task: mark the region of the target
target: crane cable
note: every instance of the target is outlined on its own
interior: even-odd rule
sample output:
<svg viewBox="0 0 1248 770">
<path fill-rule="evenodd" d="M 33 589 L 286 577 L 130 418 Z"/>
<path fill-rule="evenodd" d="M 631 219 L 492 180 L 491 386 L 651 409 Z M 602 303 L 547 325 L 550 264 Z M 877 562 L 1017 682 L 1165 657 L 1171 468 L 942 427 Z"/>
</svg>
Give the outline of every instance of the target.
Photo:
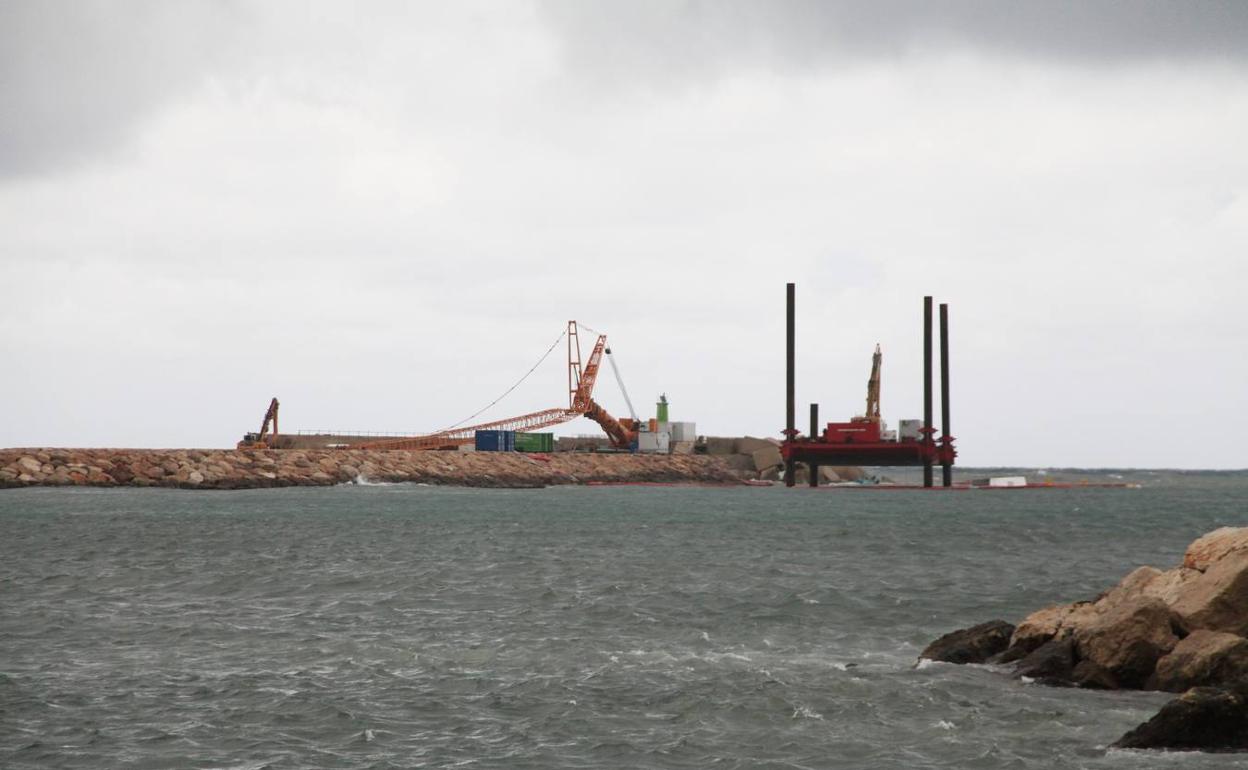
<svg viewBox="0 0 1248 770">
<path fill-rule="evenodd" d="M 628 394 L 614 357 L 608 347 L 605 351 L 624 399 L 629 409 L 630 414 L 635 423 L 640 421 Z"/>
<path fill-rule="evenodd" d="M 503 393 L 487 405 L 476 412 L 443 430 L 437 433 L 447 433 L 482 414 L 498 403 L 523 383 L 549 356 L 567 334 L 565 329 L 556 339 L 549 348 L 541 357 L 522 377 Z"/>
</svg>

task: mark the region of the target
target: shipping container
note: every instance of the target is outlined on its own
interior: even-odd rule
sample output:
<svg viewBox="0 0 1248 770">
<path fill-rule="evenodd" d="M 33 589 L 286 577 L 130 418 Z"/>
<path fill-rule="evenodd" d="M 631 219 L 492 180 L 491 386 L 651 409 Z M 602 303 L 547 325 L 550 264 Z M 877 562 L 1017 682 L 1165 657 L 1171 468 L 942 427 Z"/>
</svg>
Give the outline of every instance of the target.
<svg viewBox="0 0 1248 770">
<path fill-rule="evenodd" d="M 693 422 L 672 422 L 668 424 L 667 432 L 670 434 L 672 442 L 692 442 L 696 441 L 696 424 Z"/>
<path fill-rule="evenodd" d="M 515 451 L 515 431 L 493 430 L 477 430 L 475 434 L 475 450 L 480 451 Z"/>
<path fill-rule="evenodd" d="M 517 432 L 515 436 L 515 451 L 537 453 L 548 453 L 554 451 L 554 433 L 533 433 Z"/>
</svg>

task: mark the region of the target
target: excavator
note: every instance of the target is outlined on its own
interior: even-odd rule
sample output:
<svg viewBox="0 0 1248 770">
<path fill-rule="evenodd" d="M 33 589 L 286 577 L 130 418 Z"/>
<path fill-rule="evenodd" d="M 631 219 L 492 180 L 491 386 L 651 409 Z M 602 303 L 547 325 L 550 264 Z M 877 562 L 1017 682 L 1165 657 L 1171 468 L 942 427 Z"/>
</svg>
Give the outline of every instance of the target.
<svg viewBox="0 0 1248 770">
<path fill-rule="evenodd" d="M 880 346 L 877 342 L 873 356 L 871 373 L 867 385 L 866 408 L 864 415 L 851 418 L 851 422 L 870 422 L 880 424 L 881 420 L 880 409 L 880 388 L 882 361 L 882 355 Z"/>
<path fill-rule="evenodd" d="M 274 396 L 266 412 L 259 432 L 245 434 L 243 440 L 237 443 L 237 449 L 265 449 L 274 448 L 278 437 L 278 420 L 279 400 Z M 272 426 L 272 434 L 269 433 L 270 422 Z"/>
</svg>

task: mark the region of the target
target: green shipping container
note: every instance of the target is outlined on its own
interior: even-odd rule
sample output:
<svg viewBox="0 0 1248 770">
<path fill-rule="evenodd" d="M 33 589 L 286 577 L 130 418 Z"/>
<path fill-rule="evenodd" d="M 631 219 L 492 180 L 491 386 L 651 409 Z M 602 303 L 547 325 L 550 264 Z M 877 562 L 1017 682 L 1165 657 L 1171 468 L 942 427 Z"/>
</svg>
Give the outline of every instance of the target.
<svg viewBox="0 0 1248 770">
<path fill-rule="evenodd" d="M 515 437 L 515 451 L 523 452 L 542 453 L 554 452 L 554 433 L 526 433 L 516 432 Z"/>
</svg>

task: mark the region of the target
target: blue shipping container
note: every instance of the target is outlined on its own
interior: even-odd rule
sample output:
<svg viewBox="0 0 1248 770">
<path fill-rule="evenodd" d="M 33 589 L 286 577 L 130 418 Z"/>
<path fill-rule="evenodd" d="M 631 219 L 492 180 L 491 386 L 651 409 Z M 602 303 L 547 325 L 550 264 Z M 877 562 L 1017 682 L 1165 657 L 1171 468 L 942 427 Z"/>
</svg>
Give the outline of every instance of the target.
<svg viewBox="0 0 1248 770">
<path fill-rule="evenodd" d="M 475 447 L 477 451 L 515 451 L 515 432 L 500 430 L 477 430 L 475 434 Z"/>
</svg>

